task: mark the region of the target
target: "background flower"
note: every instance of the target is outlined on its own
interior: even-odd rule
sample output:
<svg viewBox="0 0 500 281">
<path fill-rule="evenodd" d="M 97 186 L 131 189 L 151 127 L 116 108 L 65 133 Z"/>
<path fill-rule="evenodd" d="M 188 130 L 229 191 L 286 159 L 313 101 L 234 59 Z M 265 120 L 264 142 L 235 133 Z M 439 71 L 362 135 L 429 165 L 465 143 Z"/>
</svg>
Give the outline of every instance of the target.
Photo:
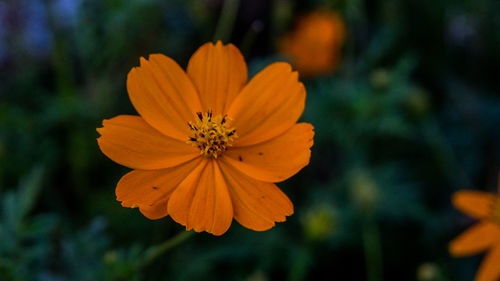
<svg viewBox="0 0 500 281">
<path fill-rule="evenodd" d="M 338 68 L 341 58 L 341 50 L 345 41 L 346 31 L 345 23 L 338 14 L 328 10 L 317 10 L 304 15 L 300 17 L 292 31 L 282 37 L 279 43 L 279 48 L 280 52 L 289 57 L 302 75 L 307 76 L 326 74 Z"/>
<path fill-rule="evenodd" d="M 475 191 L 460 191 L 453 194 L 452 201 L 456 208 L 476 219 L 480 220 L 480 222 L 471 227 L 450 243 L 449 248 L 451 254 L 456 257 L 462 257 L 477 254 L 486 251 L 486 256 L 479 269 L 475 279 L 477 281 L 494 281 L 500 279 L 500 269 L 498 265 L 500 261 L 500 197 L 494 195 L 490 193 Z M 499 183 L 499 191 L 500 189 L 500 181 Z"/>
</svg>

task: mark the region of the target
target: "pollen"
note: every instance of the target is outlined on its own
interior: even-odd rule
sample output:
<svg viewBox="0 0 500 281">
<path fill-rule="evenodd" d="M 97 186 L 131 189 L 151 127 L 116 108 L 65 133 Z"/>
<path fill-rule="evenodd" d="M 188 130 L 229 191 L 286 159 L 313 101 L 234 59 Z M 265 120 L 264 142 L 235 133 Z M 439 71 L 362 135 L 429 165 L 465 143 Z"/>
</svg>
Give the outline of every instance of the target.
<svg viewBox="0 0 500 281">
<path fill-rule="evenodd" d="M 228 126 L 227 121 L 232 120 L 225 115 L 221 115 L 213 116 L 211 110 L 205 113 L 197 112 L 198 119 L 193 122 L 188 122 L 188 125 L 191 131 L 191 136 L 189 136 L 187 143 L 199 148 L 200 150 L 200 154 L 207 158 L 212 158 L 216 159 L 221 156 L 223 152 L 227 150 L 228 147 L 232 146 L 232 142 L 238 137 L 234 128 Z"/>
<path fill-rule="evenodd" d="M 497 197 L 493 202 L 492 208 L 492 212 L 491 219 L 496 223 L 500 224 L 500 197 Z"/>
</svg>

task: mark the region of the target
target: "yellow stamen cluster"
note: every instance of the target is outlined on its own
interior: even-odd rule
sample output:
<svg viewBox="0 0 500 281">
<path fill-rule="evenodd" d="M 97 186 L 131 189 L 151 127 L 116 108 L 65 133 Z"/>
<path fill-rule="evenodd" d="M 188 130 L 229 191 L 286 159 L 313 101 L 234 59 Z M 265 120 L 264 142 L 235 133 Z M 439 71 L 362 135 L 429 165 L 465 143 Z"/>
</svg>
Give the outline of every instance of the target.
<svg viewBox="0 0 500 281">
<path fill-rule="evenodd" d="M 212 158 L 216 159 L 221 156 L 222 153 L 227 150 L 227 147 L 232 145 L 232 142 L 238 137 L 234 128 L 227 127 L 227 121 L 230 120 L 227 116 L 222 116 L 220 115 L 213 117 L 211 110 L 205 113 L 197 112 L 198 119 L 194 122 L 189 122 L 188 125 L 192 132 L 192 134 L 188 139 L 187 143 L 197 147 L 200 149 L 200 154 L 207 158 Z"/>
<path fill-rule="evenodd" d="M 491 217 L 493 221 L 499 224 L 500 224 L 500 197 L 498 197 L 493 201 L 492 210 L 492 215 Z"/>
</svg>

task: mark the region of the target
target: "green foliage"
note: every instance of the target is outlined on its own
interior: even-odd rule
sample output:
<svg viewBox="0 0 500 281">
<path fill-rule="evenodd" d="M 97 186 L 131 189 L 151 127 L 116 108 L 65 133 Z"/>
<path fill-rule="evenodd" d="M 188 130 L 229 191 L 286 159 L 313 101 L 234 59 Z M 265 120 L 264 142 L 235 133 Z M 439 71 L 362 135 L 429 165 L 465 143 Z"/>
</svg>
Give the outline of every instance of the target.
<svg viewBox="0 0 500 281">
<path fill-rule="evenodd" d="M 52 216 L 46 216 L 40 215 L 32 217 L 28 216 L 33 207 L 40 190 L 43 173 L 43 168 L 37 167 L 32 170 L 30 174 L 23 179 L 16 190 L 10 191 L 3 194 L 1 202 L 0 239 L 0 276 L 3 276 L 9 280 L 21 280 L 34 279 L 33 274 L 37 274 L 43 266 L 43 260 L 39 259 L 40 256 L 48 256 L 50 250 L 50 241 L 48 241 L 48 235 L 51 229 L 55 224 L 55 218 Z"/>
</svg>

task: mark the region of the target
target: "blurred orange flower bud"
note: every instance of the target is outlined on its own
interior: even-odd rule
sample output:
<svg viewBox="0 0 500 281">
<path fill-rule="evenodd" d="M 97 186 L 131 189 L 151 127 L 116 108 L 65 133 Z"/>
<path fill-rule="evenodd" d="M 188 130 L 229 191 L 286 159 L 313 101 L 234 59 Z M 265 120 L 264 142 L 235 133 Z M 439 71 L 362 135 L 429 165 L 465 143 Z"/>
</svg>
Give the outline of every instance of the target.
<svg viewBox="0 0 500 281">
<path fill-rule="evenodd" d="M 299 18 L 295 27 L 291 32 L 282 37 L 279 43 L 279 52 L 291 58 L 298 71 L 304 76 L 313 76 L 325 74 L 334 71 L 338 67 L 340 60 L 340 52 L 345 40 L 346 34 L 345 24 L 341 17 L 336 13 L 326 10 L 316 10 Z"/>
</svg>

